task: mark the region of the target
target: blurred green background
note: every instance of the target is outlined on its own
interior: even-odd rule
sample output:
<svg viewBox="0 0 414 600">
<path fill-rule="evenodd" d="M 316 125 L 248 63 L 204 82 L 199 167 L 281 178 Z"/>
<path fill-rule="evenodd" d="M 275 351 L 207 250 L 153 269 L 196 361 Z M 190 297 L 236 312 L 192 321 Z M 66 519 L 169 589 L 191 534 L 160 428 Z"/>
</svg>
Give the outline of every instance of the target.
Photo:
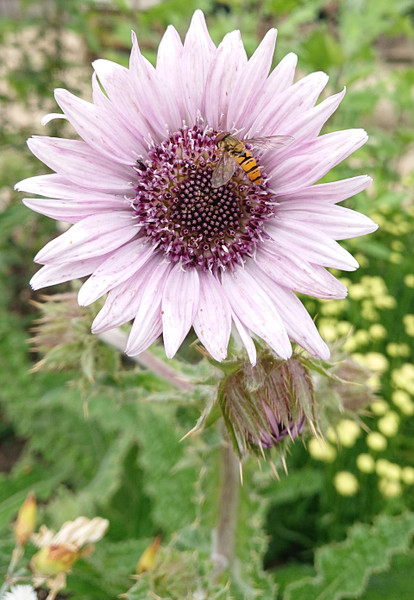
<svg viewBox="0 0 414 600">
<path fill-rule="evenodd" d="M 112 525 L 92 557 L 79 561 L 68 581 L 69 598 L 105 600 L 127 592 L 139 556 L 157 533 L 164 535 L 166 564 L 175 566 L 182 583 L 206 576 L 200 565 L 208 558 L 216 501 L 218 440 L 213 433 L 181 445 L 178 440 L 192 427 L 210 393 L 202 386 L 195 396 L 183 396 L 87 334 L 92 314 L 85 310 L 73 313 L 74 332 L 70 347 L 55 356 L 56 372 L 28 372 L 42 356 L 27 345 L 34 319 L 39 316 L 40 294 L 32 292 L 27 281 L 36 270 L 32 257 L 57 232 L 55 223 L 26 209 L 13 189 L 15 182 L 47 170 L 31 156 L 24 142 L 32 134 L 75 136 L 67 124 L 57 119 L 42 129 L 40 117 L 56 110 L 52 90 L 61 86 L 90 100 L 91 61 L 100 56 L 128 65 L 131 29 L 137 33 L 142 52 L 153 62 L 166 25 L 173 24 L 183 37 L 196 7 L 204 11 L 213 41 L 218 43 L 226 32 L 240 28 L 249 56 L 269 27 L 279 28 L 275 65 L 288 51 L 298 53 L 298 77 L 319 69 L 330 75 L 326 96 L 347 87 L 346 97 L 323 131 L 364 126 L 370 136 L 368 143 L 324 180 L 369 173 L 375 181 L 368 191 L 349 200 L 347 205 L 370 216 L 381 228 L 373 235 L 343 243 L 358 259 L 362 268 L 341 278 L 350 289 L 347 300 L 329 302 L 305 301 L 324 338 L 333 343 L 342 338 L 356 361 L 372 370 L 374 383 L 379 385 L 378 397 L 362 417 L 368 431 L 344 421 L 338 426 L 339 450 L 332 434 L 323 451 L 296 444 L 288 458 L 290 475 L 279 483 L 254 463 L 248 467 L 242 505 L 244 524 L 239 533 L 238 550 L 252 588 L 240 586 L 227 595 L 212 586 L 208 598 L 314 598 L 295 592 L 291 583 L 315 574 L 314 551 L 345 539 L 350 526 L 358 522 L 371 526 L 379 515 L 397 516 L 414 510 L 414 367 L 413 363 L 414 307 L 414 2 L 406 0 L 343 0 L 183 1 L 150 2 L 65 0 L 0 2 L 0 307 L 0 573 L 5 572 L 13 546 L 12 521 L 28 491 L 33 489 L 41 503 L 39 521 L 55 528 L 78 515 L 107 517 Z M 323 595 L 314 597 L 412 600 L 413 551 L 402 552 L 409 542 L 399 543 L 395 533 L 395 546 L 379 556 L 354 595 Z M 159 598 L 187 598 L 170 572 L 157 581 Z M 204 367 L 177 357 L 176 367 L 197 378 L 205 376 Z M 150 598 L 151 583 L 135 584 L 127 598 Z M 70 285 L 57 286 L 52 293 L 66 293 L 72 289 Z M 267 575 L 254 572 L 263 562 Z M 271 592 L 269 581 L 278 584 L 278 592 Z M 263 522 L 265 533 L 256 527 Z"/>
</svg>

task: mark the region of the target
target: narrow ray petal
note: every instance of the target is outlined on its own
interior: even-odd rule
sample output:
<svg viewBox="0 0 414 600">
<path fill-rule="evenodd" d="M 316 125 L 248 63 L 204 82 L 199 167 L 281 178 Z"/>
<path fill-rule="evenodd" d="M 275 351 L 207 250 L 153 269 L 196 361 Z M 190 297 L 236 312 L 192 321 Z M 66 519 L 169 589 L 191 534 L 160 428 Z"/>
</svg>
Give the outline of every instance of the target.
<svg viewBox="0 0 414 600">
<path fill-rule="evenodd" d="M 162 300 L 162 313 L 164 344 L 167 357 L 172 358 L 177 351 L 192 325 L 198 307 L 199 295 L 199 278 L 197 270 L 193 269 L 184 271 L 181 265 L 177 264 L 170 272 L 164 288 Z"/>
<path fill-rule="evenodd" d="M 278 285 L 262 272 L 255 272 L 255 276 L 263 287 L 272 298 L 280 314 L 290 338 L 307 350 L 313 355 L 325 360 L 329 359 L 330 351 L 326 344 L 322 339 L 313 321 L 302 304 L 292 291 Z"/>
<path fill-rule="evenodd" d="M 134 134 L 135 153 L 146 153 L 147 146 L 144 140 L 150 125 L 145 115 L 140 109 L 133 91 L 131 84 L 131 77 L 128 69 L 111 61 L 103 59 L 98 59 L 92 63 L 96 75 L 98 79 L 109 99 L 113 110 L 124 125 Z"/>
<path fill-rule="evenodd" d="M 79 291 L 78 298 L 78 303 L 83 306 L 90 304 L 96 300 L 102 295 L 126 280 L 131 278 L 150 258 L 154 251 L 154 247 L 150 244 L 140 240 L 135 240 L 114 251 L 108 259 L 97 268 L 89 279 L 84 284 Z"/>
<path fill-rule="evenodd" d="M 169 263 L 159 263 L 148 278 L 142 294 L 138 312 L 135 317 L 126 348 L 126 353 L 131 356 L 139 354 L 147 348 L 151 340 L 156 336 L 156 332 L 162 330 L 161 300 L 171 266 Z"/>
<path fill-rule="evenodd" d="M 127 280 L 112 289 L 108 294 L 104 306 L 96 317 L 92 325 L 92 333 L 99 333 L 121 325 L 135 318 L 138 313 L 144 291 L 147 283 L 152 274 L 158 266 L 158 261 L 153 258 L 148 261 L 143 267 Z"/>
<path fill-rule="evenodd" d="M 280 219 L 277 224 L 268 226 L 267 231 L 277 245 L 280 245 L 283 251 L 289 254 L 296 254 L 300 252 L 304 259 L 312 263 L 318 264 L 326 267 L 337 268 L 344 270 L 354 270 L 359 267 L 357 261 L 343 248 L 336 242 L 322 233 L 312 229 L 306 225 L 301 223 L 296 223 L 290 226 Z"/>
<path fill-rule="evenodd" d="M 212 64 L 207 77 L 206 86 L 202 107 L 202 112 L 210 126 L 217 129 L 226 131 L 229 126 L 227 119 L 227 115 L 229 107 L 229 100 L 239 76 L 247 62 L 247 57 L 244 49 L 239 31 L 234 31 L 224 37 L 217 50 L 216 58 Z"/>
<path fill-rule="evenodd" d="M 112 211 L 123 211 L 128 210 L 129 206 L 124 197 L 115 197 L 107 195 L 105 201 L 102 199 L 90 201 L 81 200 L 79 201 L 50 198 L 23 198 L 22 201 L 27 207 L 39 213 L 54 219 L 73 224 L 86 217 L 95 214 Z"/>
<path fill-rule="evenodd" d="M 211 39 L 207 29 L 203 13 L 198 9 L 194 14 L 184 42 L 184 50 L 180 67 L 182 71 L 183 91 L 185 97 L 186 111 L 190 119 L 194 121 L 202 106 L 202 100 L 210 67 L 217 51 L 215 46 Z"/>
<path fill-rule="evenodd" d="M 265 241 L 255 254 L 255 261 L 258 267 L 277 283 L 285 287 L 290 288 L 300 293 L 315 297 L 327 299 L 342 298 L 346 297 L 347 293 L 346 287 L 341 283 L 323 267 L 308 262 L 304 260 L 299 256 L 288 252 L 282 253 L 281 247 L 271 241 Z"/>
<path fill-rule="evenodd" d="M 107 254 L 103 254 L 103 255 L 84 260 L 76 261 L 72 261 L 67 263 L 56 265 L 45 265 L 34 275 L 30 281 L 30 284 L 34 290 L 53 285 L 55 285 L 85 276 L 91 274 L 101 263 L 105 261 Z"/>
<path fill-rule="evenodd" d="M 194 329 L 199 339 L 214 359 L 218 361 L 224 360 L 227 355 L 227 349 L 231 328 L 231 308 L 223 292 L 221 285 L 213 275 L 208 272 L 200 274 L 200 280 L 199 303 L 194 319 Z"/>
<path fill-rule="evenodd" d="M 366 189 L 372 182 L 372 178 L 366 175 L 362 175 L 342 180 L 307 186 L 299 190 L 286 191 L 283 195 L 278 196 L 277 201 L 279 203 L 297 201 L 306 204 L 310 204 L 314 202 L 319 203 L 339 203 L 349 198 Z"/>
<path fill-rule="evenodd" d="M 367 134 L 362 128 L 331 133 L 321 136 L 310 142 L 306 142 L 298 146 L 294 143 L 276 154 L 273 161 L 269 160 L 269 170 L 271 177 L 271 188 L 277 195 L 282 194 L 289 190 L 293 191 L 316 182 L 331 169 L 364 144 L 367 139 Z"/>
<path fill-rule="evenodd" d="M 235 128 L 245 127 L 246 118 L 251 113 L 252 109 L 257 103 L 265 83 L 272 61 L 276 41 L 277 33 L 277 29 L 271 29 L 267 33 L 261 43 L 240 74 L 237 84 L 233 89 L 232 93 L 229 100 L 229 108 L 227 118 L 227 126 L 231 129 Z"/>
<path fill-rule="evenodd" d="M 119 248 L 137 234 L 137 227 L 131 215 L 120 212 L 115 212 L 89 216 L 75 224 L 67 231 L 47 244 L 36 256 L 34 260 L 39 263 L 62 264 L 74 260 L 83 260 L 104 254 Z"/>
<path fill-rule="evenodd" d="M 239 268 L 233 273 L 225 272 L 222 277 L 223 288 L 234 312 L 246 327 L 263 339 L 283 358 L 289 358 L 292 350 L 284 325 L 273 303 L 268 295 L 252 276 L 245 269 Z"/>
<path fill-rule="evenodd" d="M 294 226 L 294 223 L 305 223 L 332 238 L 338 240 L 347 239 L 368 234 L 374 232 L 378 227 L 371 219 L 360 213 L 344 207 L 333 205 L 326 206 L 325 204 L 317 205 L 315 204 L 307 205 L 293 201 L 289 203 L 285 203 L 278 207 L 278 215 L 283 219 L 284 223 L 290 226 Z"/>
<path fill-rule="evenodd" d="M 79 98 L 64 89 L 56 89 L 55 94 L 56 101 L 76 131 L 85 142 L 107 158 L 125 165 L 133 165 L 137 157 L 136 142 L 131 133 L 109 114 L 100 107 Z"/>
<path fill-rule="evenodd" d="M 235 325 L 237 334 L 239 335 L 241 343 L 245 346 L 248 356 L 250 361 L 253 366 L 256 364 L 257 356 L 256 348 L 248 329 L 248 328 L 243 325 L 237 315 L 232 310 L 232 320 Z"/>
<path fill-rule="evenodd" d="M 46 137 L 35 137 L 29 139 L 27 143 L 32 153 L 49 167 L 60 175 L 68 179 L 82 188 L 93 189 L 100 191 L 126 194 L 131 192 L 131 181 L 134 176 L 134 171 L 129 167 L 112 162 L 102 156 L 98 156 L 85 142 L 80 141 Z"/>
<path fill-rule="evenodd" d="M 317 72 L 303 78 L 270 101 L 266 105 L 261 98 L 256 107 L 256 112 L 257 116 L 252 126 L 252 130 L 255 130 L 255 135 L 262 134 L 266 131 L 266 135 L 285 134 L 283 126 L 287 117 L 292 118 L 296 115 L 313 106 L 327 83 L 328 77 L 325 73 Z"/>
</svg>

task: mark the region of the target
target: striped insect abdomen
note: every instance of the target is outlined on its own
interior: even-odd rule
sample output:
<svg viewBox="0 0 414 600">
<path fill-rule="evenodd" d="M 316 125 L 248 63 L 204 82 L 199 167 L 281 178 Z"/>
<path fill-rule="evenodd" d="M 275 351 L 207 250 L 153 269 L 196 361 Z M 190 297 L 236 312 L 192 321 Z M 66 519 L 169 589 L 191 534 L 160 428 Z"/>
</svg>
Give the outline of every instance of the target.
<svg viewBox="0 0 414 600">
<path fill-rule="evenodd" d="M 249 179 L 255 184 L 260 185 L 262 181 L 260 170 L 255 159 L 251 153 L 247 150 L 243 148 L 243 151 L 239 153 L 232 153 L 233 157 L 245 172 Z"/>
</svg>

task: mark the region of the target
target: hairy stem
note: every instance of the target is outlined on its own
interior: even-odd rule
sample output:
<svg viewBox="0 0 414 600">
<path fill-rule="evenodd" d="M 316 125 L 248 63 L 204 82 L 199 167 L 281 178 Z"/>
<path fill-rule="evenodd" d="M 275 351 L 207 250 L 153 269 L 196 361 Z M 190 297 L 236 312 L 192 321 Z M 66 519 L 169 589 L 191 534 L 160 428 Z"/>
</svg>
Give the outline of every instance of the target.
<svg viewBox="0 0 414 600">
<path fill-rule="evenodd" d="M 183 391 L 190 392 L 194 390 L 193 384 L 148 351 L 145 351 L 134 357 L 129 357 L 135 362 L 157 374 L 160 378 L 177 388 Z M 98 334 L 98 337 L 104 342 L 114 347 L 123 352 L 125 350 L 127 339 L 127 335 L 119 329 L 112 329 L 112 330 Z"/>
<path fill-rule="evenodd" d="M 211 558 L 214 566 L 214 573 L 215 577 L 219 576 L 221 572 L 232 565 L 234 557 L 234 553 L 236 532 L 240 482 L 239 465 L 239 461 L 229 442 L 225 439 L 221 452 L 221 478 L 217 525 Z"/>
</svg>

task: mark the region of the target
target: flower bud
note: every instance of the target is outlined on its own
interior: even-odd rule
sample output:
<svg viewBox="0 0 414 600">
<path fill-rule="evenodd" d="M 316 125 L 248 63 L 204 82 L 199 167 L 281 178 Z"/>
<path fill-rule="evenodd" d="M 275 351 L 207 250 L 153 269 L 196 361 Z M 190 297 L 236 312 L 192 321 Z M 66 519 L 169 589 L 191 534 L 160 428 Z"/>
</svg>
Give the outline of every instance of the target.
<svg viewBox="0 0 414 600">
<path fill-rule="evenodd" d="M 63 545 L 51 545 L 41 548 L 32 558 L 30 562 L 31 568 L 36 575 L 47 577 L 54 577 L 60 573 L 67 572 L 79 557 L 81 553 L 72 546 L 61 544 Z"/>
<path fill-rule="evenodd" d="M 136 573 L 139 575 L 145 572 L 152 570 L 158 553 L 161 542 L 161 536 L 157 536 L 149 546 L 145 550 L 139 559 L 136 569 Z"/>
<path fill-rule="evenodd" d="M 230 437 L 233 441 L 237 453 L 242 457 L 249 448 L 254 452 L 276 446 L 288 436 L 291 440 L 301 434 L 306 422 L 310 422 L 314 430 L 316 418 L 312 382 L 307 370 L 298 357 L 294 356 L 288 360 L 279 360 L 268 352 L 262 352 L 255 367 L 248 364 L 244 364 L 222 380 L 219 393 L 219 401 Z"/>
<path fill-rule="evenodd" d="M 34 531 L 35 527 L 37 508 L 34 494 L 30 492 L 19 510 L 14 529 L 16 539 L 19 546 L 24 546 L 27 542 Z"/>
</svg>

